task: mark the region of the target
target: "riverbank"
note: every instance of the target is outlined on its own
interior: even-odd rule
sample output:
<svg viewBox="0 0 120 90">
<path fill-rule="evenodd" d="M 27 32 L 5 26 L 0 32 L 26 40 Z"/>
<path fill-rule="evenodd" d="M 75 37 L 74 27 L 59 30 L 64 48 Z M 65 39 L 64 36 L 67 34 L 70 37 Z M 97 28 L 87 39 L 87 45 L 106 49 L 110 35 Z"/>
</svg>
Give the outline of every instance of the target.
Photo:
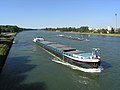
<svg viewBox="0 0 120 90">
<path fill-rule="evenodd" d="M 5 36 L 3 35 L 0 38 L 0 72 L 1 71 L 3 67 L 7 57 L 10 49 L 11 47 L 14 39 L 12 36 L 15 36 L 17 33 L 5 33 Z M 8 37 L 6 37 L 7 35 Z M 9 37 L 9 38 L 8 38 Z"/>
<path fill-rule="evenodd" d="M 87 33 L 75 32 L 66 32 L 64 33 L 68 33 L 79 34 L 91 34 L 101 36 L 118 36 L 119 38 L 120 34 L 109 34 L 97 33 Z"/>
</svg>

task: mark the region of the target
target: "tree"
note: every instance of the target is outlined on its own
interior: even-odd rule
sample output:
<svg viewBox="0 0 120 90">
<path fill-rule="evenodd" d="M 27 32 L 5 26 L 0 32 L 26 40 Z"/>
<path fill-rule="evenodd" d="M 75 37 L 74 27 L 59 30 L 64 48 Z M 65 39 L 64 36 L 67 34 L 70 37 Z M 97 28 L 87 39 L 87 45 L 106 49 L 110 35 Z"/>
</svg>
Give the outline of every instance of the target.
<svg viewBox="0 0 120 90">
<path fill-rule="evenodd" d="M 81 32 L 89 32 L 89 27 L 87 26 L 80 26 L 82 27 L 78 28 L 78 31 Z"/>
<path fill-rule="evenodd" d="M 103 33 L 107 33 L 107 29 L 101 29 L 102 34 Z"/>
<path fill-rule="evenodd" d="M 111 32 L 112 34 L 115 33 L 113 28 L 112 27 Z"/>
<path fill-rule="evenodd" d="M 0 33 L 3 32 L 18 32 L 23 30 L 23 29 L 16 26 L 6 25 L 0 25 Z"/>
<path fill-rule="evenodd" d="M 118 34 L 120 34 L 120 28 L 118 28 L 116 32 Z"/>
<path fill-rule="evenodd" d="M 1 33 L 1 26 L 0 28 L 0 35 Z"/>
</svg>

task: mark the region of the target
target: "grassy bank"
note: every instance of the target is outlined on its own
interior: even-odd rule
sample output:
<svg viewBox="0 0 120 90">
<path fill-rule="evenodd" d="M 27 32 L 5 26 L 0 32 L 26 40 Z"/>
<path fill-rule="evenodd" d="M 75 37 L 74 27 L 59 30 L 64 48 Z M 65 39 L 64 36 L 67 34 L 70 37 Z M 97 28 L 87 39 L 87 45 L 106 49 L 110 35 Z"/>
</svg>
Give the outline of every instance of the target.
<svg viewBox="0 0 120 90">
<path fill-rule="evenodd" d="M 1 33 L 2 35 L 11 36 L 16 36 L 17 34 L 17 32 L 13 33 L 12 32 L 8 32 L 6 33 Z"/>
<path fill-rule="evenodd" d="M 17 33 L 5 33 L 9 36 L 16 36 Z"/>
<path fill-rule="evenodd" d="M 4 65 L 6 59 L 12 44 L 13 40 L 13 38 L 2 38 L 4 37 L 0 38 L 0 71 Z"/>
<path fill-rule="evenodd" d="M 120 34 L 107 34 L 101 33 L 103 34 L 95 33 L 87 33 L 75 32 L 65 32 L 67 33 L 80 34 L 92 34 L 102 36 L 120 36 Z"/>
<path fill-rule="evenodd" d="M 120 34 L 97 34 L 95 35 L 107 36 L 120 36 Z"/>
</svg>

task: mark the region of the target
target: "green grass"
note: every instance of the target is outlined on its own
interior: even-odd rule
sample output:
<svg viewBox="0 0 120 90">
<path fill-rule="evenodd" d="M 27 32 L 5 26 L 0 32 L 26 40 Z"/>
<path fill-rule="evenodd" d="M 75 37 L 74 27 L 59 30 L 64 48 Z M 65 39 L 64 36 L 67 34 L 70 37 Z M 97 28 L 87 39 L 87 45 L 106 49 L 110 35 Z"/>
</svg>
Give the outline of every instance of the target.
<svg viewBox="0 0 120 90">
<path fill-rule="evenodd" d="M 0 38 L 0 55 L 4 55 L 7 51 L 8 50 L 10 45 L 12 41 L 12 39 L 8 38 Z"/>
<path fill-rule="evenodd" d="M 107 36 L 120 36 L 120 34 L 97 34 L 95 35 Z"/>
<path fill-rule="evenodd" d="M 11 38 L 7 38 L 3 37 L 1 38 L 0 39 L 0 57 L 6 55 L 6 53 L 7 53 L 9 48 L 11 44 L 13 39 Z M 16 35 L 16 33 L 4 33 L 9 36 L 9 35 L 12 36 Z"/>
<path fill-rule="evenodd" d="M 16 36 L 17 32 L 11 33 L 13 32 L 9 32 L 5 33 L 1 33 L 6 35 L 9 36 Z"/>
<path fill-rule="evenodd" d="M 14 36 L 18 33 L 5 33 L 9 36 Z"/>
<path fill-rule="evenodd" d="M 8 47 L 7 49 L 8 45 L 4 44 L 3 44 L 1 45 L 0 46 L 0 55 L 2 56 L 6 54 Z"/>
<path fill-rule="evenodd" d="M 3 66 L 8 53 L 13 40 L 13 38 L 9 38 L 1 37 L 0 40 L 0 70 L 1 70 Z M 12 36 L 13 35 L 14 36 L 16 34 L 13 33 L 9 35 Z"/>
<path fill-rule="evenodd" d="M 12 44 L 12 39 L 10 38 L 0 38 L 0 70 L 1 70 L 3 66 L 8 53 L 10 48 L 11 42 Z"/>
</svg>

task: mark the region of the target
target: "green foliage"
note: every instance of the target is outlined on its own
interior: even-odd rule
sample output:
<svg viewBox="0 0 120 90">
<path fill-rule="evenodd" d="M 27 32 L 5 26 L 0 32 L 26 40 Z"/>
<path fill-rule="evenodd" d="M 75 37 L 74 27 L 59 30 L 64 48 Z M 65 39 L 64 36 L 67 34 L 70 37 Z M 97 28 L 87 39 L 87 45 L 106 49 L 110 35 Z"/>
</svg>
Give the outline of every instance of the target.
<svg viewBox="0 0 120 90">
<path fill-rule="evenodd" d="M 120 28 L 118 28 L 115 33 L 118 34 L 120 34 Z"/>
<path fill-rule="evenodd" d="M 60 32 L 65 31 L 67 32 L 74 31 L 77 29 L 74 27 L 70 27 L 66 28 L 68 27 L 60 28 L 56 27 L 58 28 L 46 28 L 42 30 L 56 31 L 62 31 Z"/>
<path fill-rule="evenodd" d="M 12 38 L 1 38 L 0 41 L 1 41 L 0 44 L 0 55 L 5 55 L 7 53 L 9 46 L 12 42 Z"/>
<path fill-rule="evenodd" d="M 113 27 L 110 33 L 113 34 L 116 32 L 114 30 Z"/>
<path fill-rule="evenodd" d="M 101 29 L 102 34 L 103 33 L 107 33 L 107 29 Z"/>
<path fill-rule="evenodd" d="M 89 30 L 89 27 L 87 26 L 81 26 L 80 28 L 70 27 L 58 28 L 59 27 L 55 28 L 45 28 L 42 30 L 51 31 L 55 31 L 68 32 L 74 32 L 87 33 L 96 33 L 103 34 L 107 34 L 107 31 L 109 30 L 102 28 L 103 29 L 93 30 Z M 111 34 L 120 34 L 120 28 L 118 28 L 116 32 L 115 32 L 113 28 L 112 29 L 112 30 L 108 32 Z"/>
<path fill-rule="evenodd" d="M 87 26 L 83 26 L 77 29 L 79 30 L 77 31 L 82 32 L 89 32 L 89 28 L 88 30 L 89 27 Z"/>
<path fill-rule="evenodd" d="M 0 35 L 1 33 L 1 27 L 0 29 Z"/>
<path fill-rule="evenodd" d="M 0 25 L 0 33 L 3 32 L 18 32 L 22 31 L 22 28 L 16 27 L 18 26 L 5 25 Z"/>
<path fill-rule="evenodd" d="M 69 32 L 73 32 L 71 31 L 76 32 L 89 32 L 89 30 L 87 26 L 83 26 L 79 28 L 71 27 L 57 28 L 59 27 L 55 28 L 44 28 L 43 30 L 56 31 L 60 31 L 63 32 L 61 31 Z"/>
<path fill-rule="evenodd" d="M 103 29 L 99 29 L 95 32 L 100 33 L 105 33 L 106 34 L 107 33 L 107 29 L 105 29 L 101 28 Z"/>
</svg>

